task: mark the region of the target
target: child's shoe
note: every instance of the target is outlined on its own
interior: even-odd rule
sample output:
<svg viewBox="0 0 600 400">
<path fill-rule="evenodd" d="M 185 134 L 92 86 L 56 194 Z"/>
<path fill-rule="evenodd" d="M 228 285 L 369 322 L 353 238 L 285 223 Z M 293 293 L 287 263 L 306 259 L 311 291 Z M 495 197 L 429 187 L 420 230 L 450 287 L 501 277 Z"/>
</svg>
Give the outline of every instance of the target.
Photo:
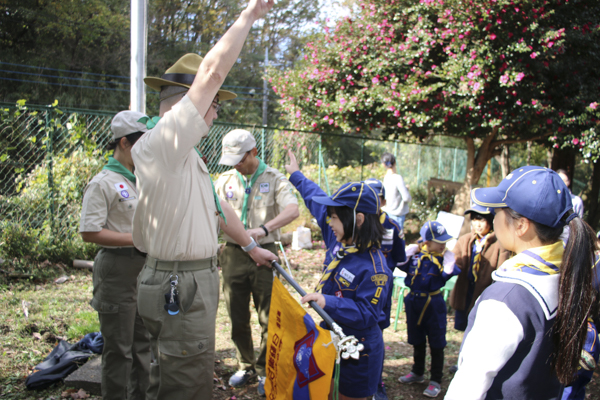
<svg viewBox="0 0 600 400">
<path fill-rule="evenodd" d="M 374 396 L 373 395 L 373 400 L 388 400 L 388 399 L 385 386 L 383 382 L 378 385 L 377 390 Z"/>
<path fill-rule="evenodd" d="M 437 397 L 441 390 L 441 388 L 440 384 L 434 381 L 430 381 L 430 382 L 427 388 L 422 394 L 428 397 Z"/>
<path fill-rule="evenodd" d="M 415 374 L 411 371 L 410 373 L 406 375 L 399 378 L 399 382 L 407 384 L 417 383 L 421 383 L 424 382 L 424 376 L 422 375 L 417 375 Z"/>
</svg>

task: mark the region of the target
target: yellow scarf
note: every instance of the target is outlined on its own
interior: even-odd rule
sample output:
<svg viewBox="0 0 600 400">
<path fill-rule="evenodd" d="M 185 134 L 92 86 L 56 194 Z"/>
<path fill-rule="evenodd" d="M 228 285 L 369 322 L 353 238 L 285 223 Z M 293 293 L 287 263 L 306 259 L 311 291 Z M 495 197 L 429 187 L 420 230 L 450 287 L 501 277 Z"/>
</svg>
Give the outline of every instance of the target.
<svg viewBox="0 0 600 400">
<path fill-rule="evenodd" d="M 564 251 L 563 242 L 559 241 L 553 244 L 528 249 L 516 255 L 503 263 L 500 269 L 506 271 L 514 270 L 539 275 L 551 275 L 559 273 Z"/>
<path fill-rule="evenodd" d="M 443 257 L 443 254 L 438 253 L 428 252 L 427 245 L 423 245 L 421 251 L 421 255 L 419 258 L 418 263 L 414 272 L 414 276 L 411 280 L 411 286 L 414 282 L 414 281 L 418 274 L 419 269 L 423 260 L 428 259 L 432 262 L 439 268 L 440 272 L 444 271 L 443 270 L 443 266 L 436 257 Z"/>
<path fill-rule="evenodd" d="M 491 232 L 480 238 L 475 241 L 476 246 L 474 247 L 476 248 L 473 260 L 473 266 L 472 271 L 474 278 L 474 282 L 476 282 L 478 278 L 478 272 L 480 267 L 480 263 L 483 249 L 489 236 L 490 236 Z"/>
<path fill-rule="evenodd" d="M 345 248 L 343 245 L 338 251 L 334 259 L 330 263 L 325 270 L 315 290 L 317 292 L 321 291 L 325 283 L 329 278 L 334 269 L 338 266 L 341 261 L 346 255 L 359 252 L 356 247 L 351 247 Z"/>
</svg>

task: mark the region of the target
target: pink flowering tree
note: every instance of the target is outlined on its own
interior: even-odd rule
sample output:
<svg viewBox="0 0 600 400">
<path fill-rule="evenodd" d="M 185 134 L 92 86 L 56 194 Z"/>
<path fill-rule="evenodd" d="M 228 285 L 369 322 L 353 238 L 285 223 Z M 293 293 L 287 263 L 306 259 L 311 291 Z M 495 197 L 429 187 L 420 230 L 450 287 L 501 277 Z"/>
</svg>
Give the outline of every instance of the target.
<svg viewBox="0 0 600 400">
<path fill-rule="evenodd" d="M 419 141 L 431 135 L 443 135 L 464 138 L 468 152 L 467 176 L 455 203 L 458 211 L 468 203 L 468 194 L 472 185 L 477 183 L 489 159 L 499 152 L 502 146 L 522 141 L 542 140 L 558 147 L 575 141 L 585 141 L 584 134 L 591 135 L 600 115 L 600 107 L 594 107 L 600 100 L 598 66 L 600 62 L 600 6 L 597 0 L 565 1 L 526 0 L 522 1 L 496 0 L 487 1 L 421 0 L 417 3 L 403 0 L 388 0 L 380 2 L 359 2 L 360 12 L 338 22 L 334 29 L 325 28 L 305 49 L 304 62 L 294 69 L 272 74 L 271 85 L 279 95 L 284 116 L 293 128 L 394 138 L 409 141 Z"/>
</svg>

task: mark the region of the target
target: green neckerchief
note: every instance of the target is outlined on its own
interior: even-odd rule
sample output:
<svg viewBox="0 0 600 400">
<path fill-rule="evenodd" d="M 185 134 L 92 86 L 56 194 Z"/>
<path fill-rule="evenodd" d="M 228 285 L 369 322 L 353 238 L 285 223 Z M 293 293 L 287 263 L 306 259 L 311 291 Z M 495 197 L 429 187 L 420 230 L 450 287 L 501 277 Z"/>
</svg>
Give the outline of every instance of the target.
<svg viewBox="0 0 600 400">
<path fill-rule="evenodd" d="M 244 197 L 242 209 L 242 213 L 241 220 L 245 228 L 247 228 L 247 209 L 248 201 L 252 187 L 255 183 L 259 176 L 266 170 L 267 166 L 259 157 L 255 157 L 259 162 L 258 168 L 253 175 L 248 186 L 246 186 L 246 181 L 242 175 L 238 171 L 237 174 L 239 179 L 243 182 L 244 186 Z"/>
<path fill-rule="evenodd" d="M 130 181 L 136 185 L 136 176 L 112 156 L 110 156 L 107 164 L 103 168 L 103 170 L 109 170 L 119 174 L 123 176 Z"/>
<path fill-rule="evenodd" d="M 215 203 L 216 209 L 217 207 L 218 212 L 222 217 L 225 223 L 225 225 L 227 225 L 227 221 L 223 211 L 222 210 L 218 196 L 217 196 L 215 188 L 211 178 L 209 175 L 209 179 L 211 183 L 211 186 Z M 204 158 L 201 152 L 195 147 L 194 148 L 200 157 L 200 158 Z"/>
</svg>

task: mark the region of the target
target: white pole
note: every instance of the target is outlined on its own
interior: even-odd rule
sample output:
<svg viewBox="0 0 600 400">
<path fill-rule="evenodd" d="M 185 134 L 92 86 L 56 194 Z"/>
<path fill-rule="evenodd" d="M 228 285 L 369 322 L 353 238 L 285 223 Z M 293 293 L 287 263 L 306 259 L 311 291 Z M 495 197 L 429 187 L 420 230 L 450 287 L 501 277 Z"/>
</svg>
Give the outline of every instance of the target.
<svg viewBox="0 0 600 400">
<path fill-rule="evenodd" d="M 145 114 L 146 110 L 146 95 L 145 86 L 143 79 L 146 75 L 147 32 L 147 0 L 131 0 L 131 43 L 130 80 L 130 109 L 134 111 L 138 111 Z"/>
<path fill-rule="evenodd" d="M 262 120 L 263 126 L 266 126 L 268 121 L 267 120 L 267 116 L 268 94 L 268 84 L 266 76 L 268 67 L 268 42 L 267 40 L 265 51 L 265 59 L 264 63 L 265 69 L 265 76 L 263 84 L 263 110 L 262 108 L 263 113 Z"/>
</svg>

